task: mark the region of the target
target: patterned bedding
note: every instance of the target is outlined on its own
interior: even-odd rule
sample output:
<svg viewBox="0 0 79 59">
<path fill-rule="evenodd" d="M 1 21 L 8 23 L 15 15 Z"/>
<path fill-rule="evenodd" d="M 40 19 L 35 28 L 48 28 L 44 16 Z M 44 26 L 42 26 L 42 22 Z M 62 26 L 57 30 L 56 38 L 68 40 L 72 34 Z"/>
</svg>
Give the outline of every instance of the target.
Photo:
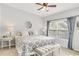
<svg viewBox="0 0 79 59">
<path fill-rule="evenodd" d="M 34 48 L 40 47 L 51 44 L 56 44 L 54 42 L 54 38 L 45 36 L 34 36 L 30 37 L 28 39 L 24 40 L 23 39 L 22 46 L 23 44 L 22 49 L 22 54 L 20 55 L 26 56 L 24 55 L 29 56 L 31 52 L 32 52 Z"/>
</svg>

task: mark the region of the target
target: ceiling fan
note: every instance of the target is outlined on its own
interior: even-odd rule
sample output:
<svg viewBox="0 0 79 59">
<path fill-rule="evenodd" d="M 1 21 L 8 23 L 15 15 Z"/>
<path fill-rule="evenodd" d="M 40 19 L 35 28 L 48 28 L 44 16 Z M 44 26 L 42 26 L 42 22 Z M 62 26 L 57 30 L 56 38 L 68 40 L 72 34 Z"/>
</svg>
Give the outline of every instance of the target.
<svg viewBox="0 0 79 59">
<path fill-rule="evenodd" d="M 48 11 L 49 11 L 48 8 L 49 7 L 56 7 L 56 5 L 48 5 L 48 3 L 37 3 L 35 4 L 42 6 L 38 9 L 36 10 L 41 10 L 42 9 Z"/>
</svg>

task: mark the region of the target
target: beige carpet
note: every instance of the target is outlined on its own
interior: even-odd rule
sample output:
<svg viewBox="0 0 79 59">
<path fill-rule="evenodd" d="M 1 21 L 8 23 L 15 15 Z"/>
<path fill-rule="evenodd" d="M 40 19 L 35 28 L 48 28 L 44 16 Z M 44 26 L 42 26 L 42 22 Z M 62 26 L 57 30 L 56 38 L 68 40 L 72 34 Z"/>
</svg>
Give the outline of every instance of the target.
<svg viewBox="0 0 79 59">
<path fill-rule="evenodd" d="M 17 52 L 15 48 L 14 47 L 10 49 L 6 48 L 0 49 L 0 56 L 17 56 Z M 79 52 L 78 52 L 64 48 L 61 48 L 60 52 L 60 56 L 79 56 Z"/>
</svg>

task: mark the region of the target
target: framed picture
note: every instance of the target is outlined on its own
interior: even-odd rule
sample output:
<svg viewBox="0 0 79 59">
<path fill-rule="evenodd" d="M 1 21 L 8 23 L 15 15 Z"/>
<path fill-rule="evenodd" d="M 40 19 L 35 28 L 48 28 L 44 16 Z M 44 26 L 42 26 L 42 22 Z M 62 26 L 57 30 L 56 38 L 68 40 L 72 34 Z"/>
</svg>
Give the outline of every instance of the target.
<svg viewBox="0 0 79 59">
<path fill-rule="evenodd" d="M 26 21 L 25 23 L 25 27 L 28 29 L 30 29 L 32 27 L 32 23 L 30 21 Z"/>
</svg>

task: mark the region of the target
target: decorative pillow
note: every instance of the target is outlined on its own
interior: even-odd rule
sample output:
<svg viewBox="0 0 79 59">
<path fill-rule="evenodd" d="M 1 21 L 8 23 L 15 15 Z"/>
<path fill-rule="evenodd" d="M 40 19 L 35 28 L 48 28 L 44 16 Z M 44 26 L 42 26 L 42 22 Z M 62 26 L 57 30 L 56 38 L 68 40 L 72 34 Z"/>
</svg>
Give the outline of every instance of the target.
<svg viewBox="0 0 79 59">
<path fill-rule="evenodd" d="M 26 31 L 25 30 L 22 34 L 23 37 L 29 37 L 29 33 Z"/>
<path fill-rule="evenodd" d="M 20 32 L 16 32 L 16 36 L 22 36 L 22 33 Z"/>
<path fill-rule="evenodd" d="M 33 31 L 28 31 L 29 36 L 32 36 L 34 34 Z"/>
</svg>

